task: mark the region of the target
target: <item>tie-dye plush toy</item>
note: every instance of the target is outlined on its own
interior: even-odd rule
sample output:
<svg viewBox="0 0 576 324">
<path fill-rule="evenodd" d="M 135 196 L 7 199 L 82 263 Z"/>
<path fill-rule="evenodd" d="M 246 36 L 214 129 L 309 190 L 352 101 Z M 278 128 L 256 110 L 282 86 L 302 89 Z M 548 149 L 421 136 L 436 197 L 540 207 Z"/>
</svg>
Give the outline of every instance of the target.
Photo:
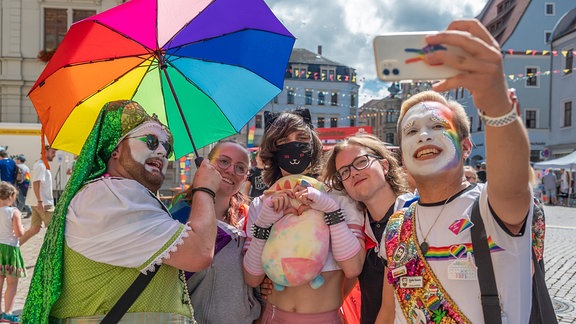
<svg viewBox="0 0 576 324">
<path fill-rule="evenodd" d="M 264 247 L 262 255 L 262 262 L 265 273 L 274 283 L 274 288 L 279 291 L 283 290 L 285 286 L 292 287 L 309 283 L 312 288 L 316 289 L 324 283 L 324 279 L 320 274 L 328 256 L 330 239 L 329 229 L 324 220 L 324 213 L 302 204 L 297 199 L 291 199 L 293 209 L 289 209 L 283 217 L 273 225 L 268 239 Z M 312 186 L 321 191 L 326 192 L 324 184 L 313 178 L 301 175 L 290 175 L 280 179 L 266 191 L 264 195 L 283 190 L 292 191 L 297 184 L 306 187 Z"/>
</svg>

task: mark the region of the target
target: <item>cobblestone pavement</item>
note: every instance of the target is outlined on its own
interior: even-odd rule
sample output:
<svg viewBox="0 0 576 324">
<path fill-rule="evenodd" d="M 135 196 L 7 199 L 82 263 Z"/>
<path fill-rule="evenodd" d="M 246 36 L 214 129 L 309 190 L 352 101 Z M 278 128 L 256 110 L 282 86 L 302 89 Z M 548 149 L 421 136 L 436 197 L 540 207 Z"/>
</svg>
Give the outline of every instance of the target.
<svg viewBox="0 0 576 324">
<path fill-rule="evenodd" d="M 545 241 L 545 254 L 546 278 L 558 317 L 560 323 L 576 323 L 576 208 L 545 206 L 545 210 L 547 227 Z M 46 230 L 42 229 L 40 233 L 29 240 L 21 249 L 27 268 L 27 277 L 20 280 L 14 308 L 15 312 L 19 314 L 23 308 L 38 254 Z M 23 220 L 24 227 L 28 228 L 30 224 L 30 218 Z"/>
</svg>

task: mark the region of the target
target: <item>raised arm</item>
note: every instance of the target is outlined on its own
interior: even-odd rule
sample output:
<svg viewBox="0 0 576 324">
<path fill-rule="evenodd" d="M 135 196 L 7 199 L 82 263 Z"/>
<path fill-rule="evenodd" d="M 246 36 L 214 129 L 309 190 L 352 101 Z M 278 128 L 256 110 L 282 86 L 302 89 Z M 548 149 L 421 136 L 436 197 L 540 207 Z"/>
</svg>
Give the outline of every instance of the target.
<svg viewBox="0 0 576 324">
<path fill-rule="evenodd" d="M 515 114 L 516 106 L 509 92 L 504 73 L 502 54 L 498 43 L 478 20 L 459 20 L 451 23 L 446 31 L 427 37 L 428 44 L 443 44 L 461 47 L 466 54 L 456 55 L 443 51 L 437 51 L 426 55 L 425 61 L 430 64 L 440 63 L 459 69 L 462 73 L 434 85 L 434 90 L 441 91 L 462 87 L 470 91 L 480 115 L 485 116 L 485 124 L 488 195 L 489 202 L 496 213 L 513 233 L 519 232 L 530 207 L 531 195 L 529 184 L 529 143 L 527 133 L 521 119 Z"/>
</svg>

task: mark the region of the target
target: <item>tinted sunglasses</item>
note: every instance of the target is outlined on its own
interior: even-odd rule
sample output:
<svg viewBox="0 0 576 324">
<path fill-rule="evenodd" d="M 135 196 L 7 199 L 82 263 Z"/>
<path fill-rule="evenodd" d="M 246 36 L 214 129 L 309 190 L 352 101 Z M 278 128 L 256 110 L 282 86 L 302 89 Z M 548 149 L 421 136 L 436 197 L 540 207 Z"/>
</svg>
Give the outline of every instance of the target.
<svg viewBox="0 0 576 324">
<path fill-rule="evenodd" d="M 160 142 L 157 136 L 153 134 L 146 134 L 148 135 L 133 137 L 129 137 L 127 138 L 137 139 L 145 143 L 146 143 L 147 147 L 150 151 L 155 151 L 158 147 L 161 143 L 162 145 L 166 151 L 166 157 L 170 157 L 172 155 L 173 151 L 173 146 L 168 141 Z"/>
</svg>

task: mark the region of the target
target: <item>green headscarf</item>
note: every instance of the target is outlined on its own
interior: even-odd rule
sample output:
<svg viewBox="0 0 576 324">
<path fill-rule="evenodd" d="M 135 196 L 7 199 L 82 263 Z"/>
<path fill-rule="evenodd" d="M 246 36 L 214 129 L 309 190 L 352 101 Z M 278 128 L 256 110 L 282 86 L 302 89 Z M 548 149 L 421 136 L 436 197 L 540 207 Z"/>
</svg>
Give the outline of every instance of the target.
<svg viewBox="0 0 576 324">
<path fill-rule="evenodd" d="M 100 177 L 106 172 L 108 160 L 121 139 L 125 137 L 130 131 L 145 122 L 150 121 L 160 122 L 154 117 L 149 116 L 137 102 L 125 100 L 110 102 L 103 107 L 83 147 L 75 165 L 73 172 L 61 196 L 56 205 L 52 219 L 48 227 L 37 261 L 22 316 L 22 323 L 48 323 L 51 308 L 58 299 L 62 288 L 62 277 L 63 255 L 65 240 L 65 228 L 67 209 L 72 199 L 81 188 L 88 182 Z M 170 142 L 172 142 L 172 135 L 167 130 Z"/>
</svg>

